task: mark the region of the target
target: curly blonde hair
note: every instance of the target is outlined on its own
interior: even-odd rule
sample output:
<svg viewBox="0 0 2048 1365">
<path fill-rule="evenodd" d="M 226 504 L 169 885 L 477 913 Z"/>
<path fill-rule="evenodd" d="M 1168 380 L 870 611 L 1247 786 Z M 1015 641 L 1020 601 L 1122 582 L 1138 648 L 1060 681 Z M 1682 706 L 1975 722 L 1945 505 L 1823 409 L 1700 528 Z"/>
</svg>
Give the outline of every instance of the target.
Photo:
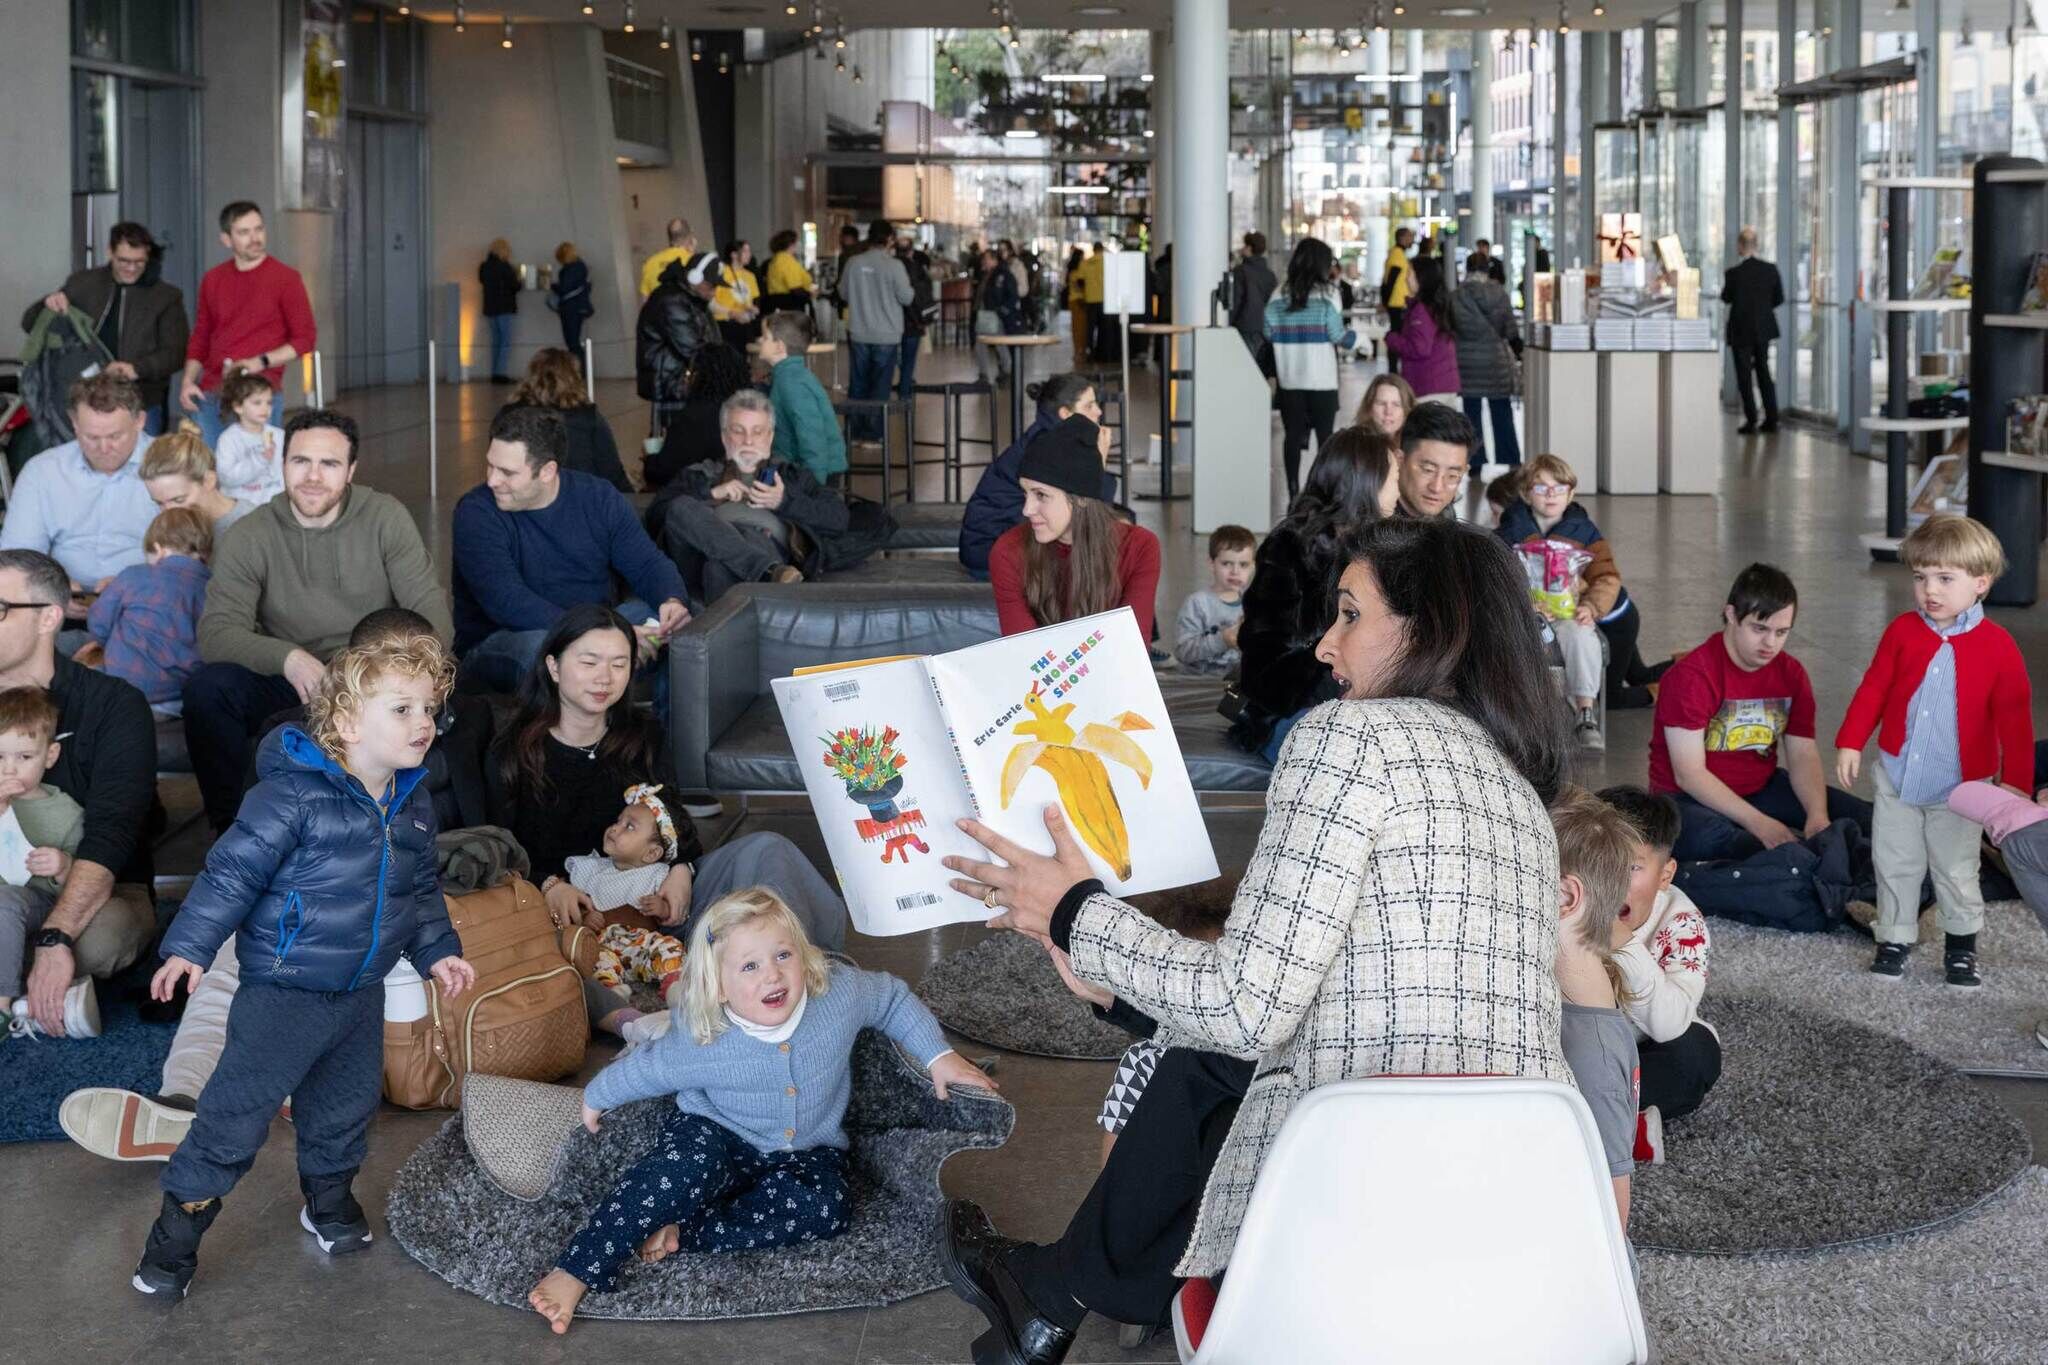
<svg viewBox="0 0 2048 1365">
<path fill-rule="evenodd" d="M 341 718 L 359 716 L 369 696 L 381 684 L 392 678 L 425 678 L 432 684 L 432 704 L 437 712 L 452 691 L 455 680 L 455 664 L 451 652 L 432 635 L 403 635 L 345 648 L 331 659 L 308 706 L 308 733 L 330 757 L 342 762 L 343 746 L 338 724 Z"/>
<path fill-rule="evenodd" d="M 797 948 L 807 994 L 824 995 L 829 988 L 829 967 L 823 952 L 809 939 L 802 924 L 786 902 L 769 889 L 757 886 L 729 894 L 705 909 L 692 927 L 684 968 L 684 997 L 679 1008 L 699 1045 L 709 1044 L 730 1026 L 720 999 L 719 955 L 729 935 L 747 924 L 764 921 L 782 930 Z"/>
</svg>

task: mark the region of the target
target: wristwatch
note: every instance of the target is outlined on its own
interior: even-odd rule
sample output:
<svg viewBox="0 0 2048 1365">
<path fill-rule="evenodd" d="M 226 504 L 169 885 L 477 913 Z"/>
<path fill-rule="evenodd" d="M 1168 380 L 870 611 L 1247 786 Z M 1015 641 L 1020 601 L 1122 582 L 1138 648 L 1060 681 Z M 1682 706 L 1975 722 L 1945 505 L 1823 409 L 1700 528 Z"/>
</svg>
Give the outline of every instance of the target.
<svg viewBox="0 0 2048 1365">
<path fill-rule="evenodd" d="M 76 942 L 73 936 L 63 931 L 52 928 L 44 928 L 37 933 L 32 941 L 32 946 L 38 949 L 48 947 L 62 946 L 68 948 L 75 948 Z"/>
</svg>

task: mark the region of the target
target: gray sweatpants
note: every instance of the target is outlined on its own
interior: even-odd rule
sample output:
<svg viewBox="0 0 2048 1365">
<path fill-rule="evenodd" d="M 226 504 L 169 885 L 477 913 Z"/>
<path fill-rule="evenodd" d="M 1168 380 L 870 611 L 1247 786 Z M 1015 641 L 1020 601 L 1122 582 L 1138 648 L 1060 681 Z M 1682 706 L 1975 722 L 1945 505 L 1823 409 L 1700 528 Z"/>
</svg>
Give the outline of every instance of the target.
<svg viewBox="0 0 2048 1365">
<path fill-rule="evenodd" d="M 783 835 L 759 831 L 727 842 L 698 860 L 692 890 L 690 915 L 674 933 L 685 940 L 696 917 L 717 900 L 732 892 L 759 885 L 774 891 L 789 905 L 815 945 L 830 952 L 844 948 L 848 917 L 844 901 L 801 851 Z"/>
<path fill-rule="evenodd" d="M 20 997 L 24 990 L 28 939 L 40 929 L 45 919 L 56 903 L 56 895 L 32 887 L 0 884 L 0 997 L 11 1000 Z"/>
<path fill-rule="evenodd" d="M 2048 930 L 2048 822 L 2042 822 L 2016 831 L 2006 837 L 1998 846 L 2022 899 L 2040 920 L 2044 930 Z"/>
</svg>

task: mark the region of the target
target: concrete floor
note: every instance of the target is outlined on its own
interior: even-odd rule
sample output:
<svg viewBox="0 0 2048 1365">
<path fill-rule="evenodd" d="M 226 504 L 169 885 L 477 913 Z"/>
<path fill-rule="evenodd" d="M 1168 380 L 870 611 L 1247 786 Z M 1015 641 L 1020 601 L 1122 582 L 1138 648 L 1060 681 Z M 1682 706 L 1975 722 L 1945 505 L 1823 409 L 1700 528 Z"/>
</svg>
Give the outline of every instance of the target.
<svg viewBox="0 0 2048 1365">
<path fill-rule="evenodd" d="M 719 1324 L 584 1324 L 557 1340 L 534 1317 L 490 1306 L 423 1271 L 386 1238 L 366 1254 L 329 1265 L 298 1228 L 289 1128 L 280 1122 L 251 1174 L 225 1205 L 190 1300 L 175 1308 L 136 1296 L 125 1284 L 156 1206 L 158 1165 L 109 1165 L 63 1143 L 8 1147 L 0 1157 L 0 1303 L 8 1308 L 0 1361 L 266 1360 L 337 1351 L 355 1362 L 639 1357 L 708 1360 L 742 1352 L 788 1362 L 963 1362 L 980 1320 L 948 1294 L 938 1292 L 889 1309 Z M 1644 617 L 1642 653 L 1652 659 L 1691 647 L 1713 631 L 1728 580 L 1748 561 L 1767 558 L 1789 570 L 1806 595 L 1792 647 L 1814 675 L 1826 741 L 1885 622 L 1911 604 L 1905 571 L 1870 565 L 1855 537 L 1881 520 L 1882 466 L 1852 458 L 1834 438 L 1790 430 L 1770 439 L 1740 439 L 1726 418 L 1721 497 L 1592 498 L 1591 511 L 1607 533 Z M 1019 1112 L 1014 1138 L 1001 1152 L 963 1154 L 945 1169 L 947 1190 L 982 1201 L 1003 1229 L 1029 1238 L 1055 1235 L 1093 1177 L 1100 1146 L 1093 1120 L 1110 1065 L 1002 1056 L 998 1079 Z M 349 393 L 340 403 L 364 424 L 361 479 L 408 500 L 445 575 L 452 502 L 481 477 L 485 428 L 506 391 L 475 384 L 439 394 L 440 496 L 429 503 L 426 404 L 420 389 Z M 444 1115 L 381 1112 L 358 1192 L 377 1225 L 393 1171 Z M 1160 606 L 1167 617 L 1207 569 L 1185 505 L 1138 504 L 1166 551 Z M 929 965 L 986 932 L 976 926 L 849 944 L 862 963 L 916 980 Z M 1608 751 L 1582 766 L 1585 783 L 1643 780 L 1650 716 L 1647 711 L 1611 715 Z M 2048 1081 L 1983 1080 L 2030 1127 L 2038 1153 L 2048 1153 Z M 1106 1325 L 1092 1320 L 1073 1361 L 1172 1361 L 1170 1338 L 1125 1354 Z M 602 382 L 599 396 L 626 451 L 644 436 L 645 410 L 624 380 Z M 1255 812 L 1211 816 L 1220 860 L 1242 861 L 1258 834 Z M 824 849 L 806 812 L 785 809 L 756 816 L 753 826 L 787 832 L 825 866 Z M 2048 613 L 1999 611 L 2030 658 L 2048 658 Z M 196 871 L 204 841 L 190 831 L 165 850 L 164 872 Z M 966 376 L 969 362 L 957 351 L 941 351 L 920 365 L 924 380 Z M 1347 366 L 1343 410 L 1353 407 L 1371 369 Z M 1151 418 L 1154 392 L 1141 372 L 1133 418 Z M 938 497 L 937 469 L 920 476 L 923 496 Z M 190 789 L 166 792 L 173 807 L 191 809 Z"/>
</svg>

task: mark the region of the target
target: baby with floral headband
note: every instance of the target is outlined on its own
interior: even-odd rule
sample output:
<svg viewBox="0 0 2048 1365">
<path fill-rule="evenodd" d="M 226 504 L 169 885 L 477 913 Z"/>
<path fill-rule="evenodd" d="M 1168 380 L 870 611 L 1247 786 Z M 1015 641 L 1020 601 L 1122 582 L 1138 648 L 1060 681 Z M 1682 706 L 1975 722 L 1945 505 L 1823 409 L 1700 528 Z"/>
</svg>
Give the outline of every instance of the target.
<svg viewBox="0 0 2048 1365">
<path fill-rule="evenodd" d="M 586 894 L 606 918 L 591 979 L 620 998 L 622 1005 L 598 1019 L 601 1028 L 639 1042 L 630 1028 L 641 1013 L 623 1002 L 630 998 L 630 981 L 656 985 L 671 1006 L 678 991 L 686 949 L 680 940 L 654 927 L 649 917 L 665 911 L 657 895 L 679 851 L 676 823 L 656 784 L 638 784 L 625 790 L 623 811 L 604 833 L 600 853 L 567 857 L 564 865 L 569 883 Z"/>
</svg>

